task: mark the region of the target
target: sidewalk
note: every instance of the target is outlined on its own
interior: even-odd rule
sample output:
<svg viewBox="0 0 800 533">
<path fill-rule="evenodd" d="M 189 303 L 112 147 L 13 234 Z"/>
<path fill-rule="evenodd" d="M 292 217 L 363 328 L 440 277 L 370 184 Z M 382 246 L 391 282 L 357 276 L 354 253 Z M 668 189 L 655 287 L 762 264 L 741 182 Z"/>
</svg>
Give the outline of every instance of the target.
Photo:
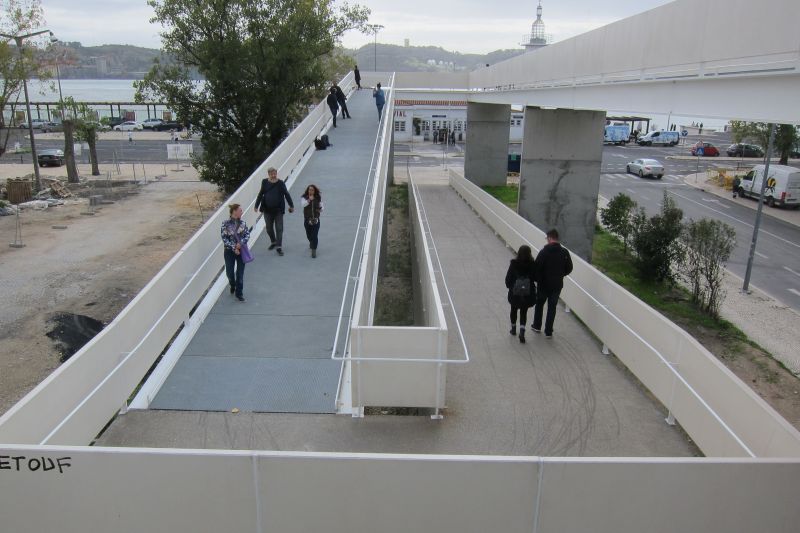
<svg viewBox="0 0 800 533">
<path fill-rule="evenodd" d="M 732 199 L 732 192 L 721 186 L 715 178 L 709 178 L 705 172 L 695 174 L 690 174 L 683 177 L 684 183 L 693 187 L 726 199 Z M 800 209 L 772 208 L 765 205 L 763 209 L 763 213 L 793 225 L 800 227 Z M 758 209 L 758 203 L 755 199 L 747 198 L 738 198 L 736 202 L 755 211 Z"/>
</svg>

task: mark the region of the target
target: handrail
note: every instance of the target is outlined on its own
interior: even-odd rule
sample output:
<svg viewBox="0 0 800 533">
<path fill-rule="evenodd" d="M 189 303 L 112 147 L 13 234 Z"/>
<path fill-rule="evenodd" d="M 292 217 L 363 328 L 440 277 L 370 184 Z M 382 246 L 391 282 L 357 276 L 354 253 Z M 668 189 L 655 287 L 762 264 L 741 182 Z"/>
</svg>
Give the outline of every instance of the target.
<svg viewBox="0 0 800 533">
<path fill-rule="evenodd" d="M 742 448 L 750 457 L 757 457 L 751 450 L 690 384 L 686 380 L 665 358 L 660 351 L 643 338 L 612 312 L 603 304 L 598 301 L 594 296 L 571 277 L 566 277 L 565 282 L 569 283 L 589 297 L 596 305 L 604 310 L 608 315 L 629 332 L 638 340 L 647 346 L 671 372 L 674 378 L 679 380 L 724 429 Z M 524 241 L 528 242 L 526 237 L 505 221 L 502 216 L 481 198 L 473 192 L 469 191 L 473 199 L 478 202 L 499 218 L 502 223 Z M 472 184 L 462 177 L 451 171 L 451 181 L 462 181 L 467 185 L 466 189 Z M 535 249 L 539 248 L 529 243 Z"/>
</svg>

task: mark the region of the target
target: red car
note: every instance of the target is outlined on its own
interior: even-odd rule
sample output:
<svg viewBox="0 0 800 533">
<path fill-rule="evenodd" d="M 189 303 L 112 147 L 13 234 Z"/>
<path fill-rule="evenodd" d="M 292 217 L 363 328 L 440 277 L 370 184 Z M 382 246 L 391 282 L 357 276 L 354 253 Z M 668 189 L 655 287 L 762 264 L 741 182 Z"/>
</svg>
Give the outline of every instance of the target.
<svg viewBox="0 0 800 533">
<path fill-rule="evenodd" d="M 704 142 L 697 142 L 691 149 L 691 154 L 694 156 L 720 156 L 719 149 L 710 143 Z"/>
</svg>

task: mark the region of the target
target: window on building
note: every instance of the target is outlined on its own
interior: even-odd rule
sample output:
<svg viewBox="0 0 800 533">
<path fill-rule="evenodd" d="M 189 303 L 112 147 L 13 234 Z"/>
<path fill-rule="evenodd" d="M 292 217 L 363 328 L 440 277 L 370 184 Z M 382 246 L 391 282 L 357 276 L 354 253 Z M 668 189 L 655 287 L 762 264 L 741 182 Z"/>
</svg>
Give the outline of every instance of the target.
<svg viewBox="0 0 800 533">
<path fill-rule="evenodd" d="M 394 131 L 397 132 L 405 132 L 406 130 L 406 122 L 404 121 L 395 121 L 394 124 Z"/>
</svg>

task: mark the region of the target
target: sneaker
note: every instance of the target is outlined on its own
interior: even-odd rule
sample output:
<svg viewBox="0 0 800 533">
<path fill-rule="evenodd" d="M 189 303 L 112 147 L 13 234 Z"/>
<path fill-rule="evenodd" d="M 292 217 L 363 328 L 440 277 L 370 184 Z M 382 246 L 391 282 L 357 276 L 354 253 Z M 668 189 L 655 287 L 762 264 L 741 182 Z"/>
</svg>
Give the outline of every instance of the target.
<svg viewBox="0 0 800 533">
<path fill-rule="evenodd" d="M 536 333 L 541 333 L 541 329 L 540 328 L 532 327 L 531 329 Z"/>
<path fill-rule="evenodd" d="M 268 250 L 273 250 L 277 245 L 277 244 L 273 242 L 273 244 L 272 242 L 268 248 Z"/>
<path fill-rule="evenodd" d="M 525 344 L 526 342 L 525 335 L 525 331 L 524 329 L 520 329 L 519 336 L 519 341 L 521 344 Z"/>
<path fill-rule="evenodd" d="M 279 256 L 283 256 L 284 254 L 282 250 L 282 248 L 278 247 L 276 251 Z"/>
<path fill-rule="evenodd" d="M 317 254 L 316 253 L 316 249 L 312 249 L 311 253 L 311 257 L 314 258 L 316 258 Z"/>
<path fill-rule="evenodd" d="M 516 324 L 512 324 L 511 328 L 509 332 L 512 336 L 516 335 Z"/>
<path fill-rule="evenodd" d="M 239 295 L 235 297 L 241 302 L 245 302 L 246 300 L 243 295 Z"/>
<path fill-rule="evenodd" d="M 549 334 L 545 334 L 545 338 L 550 339 L 554 338 L 552 333 Z"/>
<path fill-rule="evenodd" d="M 235 288 L 234 286 L 230 286 L 230 294 L 234 294 L 235 292 Z"/>
</svg>

